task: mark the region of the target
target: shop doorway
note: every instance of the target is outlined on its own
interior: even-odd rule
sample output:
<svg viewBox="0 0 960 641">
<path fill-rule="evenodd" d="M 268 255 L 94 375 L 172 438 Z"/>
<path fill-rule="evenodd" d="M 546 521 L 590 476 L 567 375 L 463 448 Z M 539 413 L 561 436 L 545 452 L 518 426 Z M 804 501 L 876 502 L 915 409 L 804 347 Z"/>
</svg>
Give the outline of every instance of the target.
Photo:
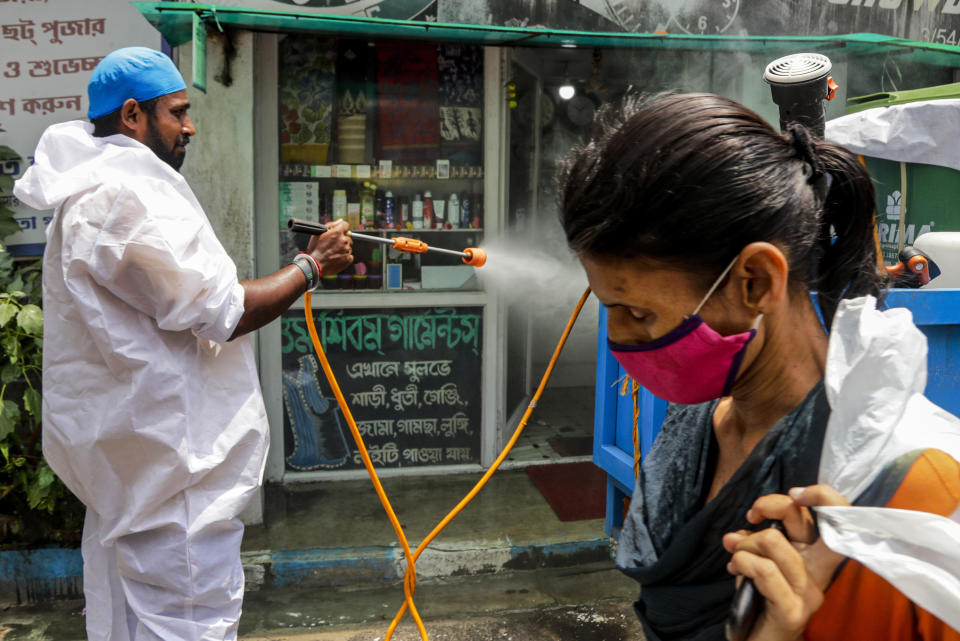
<svg viewBox="0 0 960 641">
<path fill-rule="evenodd" d="M 519 49 L 512 52 L 507 90 L 509 143 L 508 162 L 509 188 L 506 217 L 506 236 L 511 248 L 544 258 L 531 261 L 533 273 L 519 274 L 516 291 L 506 293 L 507 344 L 506 375 L 508 420 L 504 437 L 508 438 L 531 399 L 566 322 L 586 282 L 574 256 L 567 250 L 556 208 L 556 175 L 559 164 L 570 148 L 582 140 L 589 127 L 596 104 L 588 98 L 590 106 L 577 118 L 557 92 L 569 78 L 589 76 L 591 52 L 562 50 L 552 51 Z M 590 300 L 570 339 L 549 385 L 522 436 L 507 460 L 514 466 L 564 462 L 590 461 L 592 454 L 595 355 L 596 349 L 596 302 Z"/>
</svg>

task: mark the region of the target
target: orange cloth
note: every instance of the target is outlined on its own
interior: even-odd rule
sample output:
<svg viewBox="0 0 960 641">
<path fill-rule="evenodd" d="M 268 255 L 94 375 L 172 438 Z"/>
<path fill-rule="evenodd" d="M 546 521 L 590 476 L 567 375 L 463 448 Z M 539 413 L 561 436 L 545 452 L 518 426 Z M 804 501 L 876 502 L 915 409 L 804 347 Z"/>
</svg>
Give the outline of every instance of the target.
<svg viewBox="0 0 960 641">
<path fill-rule="evenodd" d="M 960 641 L 960 633 L 916 605 L 885 580 L 858 562 L 850 559 L 825 593 L 825 602 L 810 620 L 804 634 L 804 641 Z M 944 516 L 952 514 L 960 503 L 960 463 L 941 450 L 927 450 L 915 460 L 887 507 L 923 511 Z"/>
</svg>

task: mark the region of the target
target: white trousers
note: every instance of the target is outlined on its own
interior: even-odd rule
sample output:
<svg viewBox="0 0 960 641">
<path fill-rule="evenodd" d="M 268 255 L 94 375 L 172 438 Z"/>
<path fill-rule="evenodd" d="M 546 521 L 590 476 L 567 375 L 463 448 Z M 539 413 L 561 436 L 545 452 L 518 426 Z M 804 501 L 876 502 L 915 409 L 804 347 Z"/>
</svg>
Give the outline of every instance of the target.
<svg viewBox="0 0 960 641">
<path fill-rule="evenodd" d="M 188 534 L 181 528 L 173 526 L 120 537 L 111 545 L 103 545 L 98 515 L 88 507 L 85 519 L 82 544 L 87 635 L 90 641 L 235 641 L 240 617 L 244 582 L 239 552 L 244 527 L 238 519 L 216 522 L 195 533 Z"/>
</svg>

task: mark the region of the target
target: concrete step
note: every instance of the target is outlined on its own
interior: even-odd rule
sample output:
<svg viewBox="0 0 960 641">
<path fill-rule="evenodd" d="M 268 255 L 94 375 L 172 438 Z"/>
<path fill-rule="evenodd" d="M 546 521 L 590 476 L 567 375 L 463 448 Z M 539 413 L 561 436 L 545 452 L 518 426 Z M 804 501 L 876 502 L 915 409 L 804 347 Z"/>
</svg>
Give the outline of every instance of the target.
<svg viewBox="0 0 960 641">
<path fill-rule="evenodd" d="M 367 478 L 268 488 L 264 525 L 246 528 L 243 556 L 249 590 L 299 585 L 320 587 L 395 581 L 402 577 L 406 567 L 403 551 Z M 610 540 L 603 530 L 603 519 L 569 522 L 560 521 L 523 469 L 501 471 L 424 552 L 416 564 L 419 577 L 427 578 L 570 566 L 610 559 Z M 413 549 L 473 486 L 480 474 L 384 478 L 382 482 Z"/>
</svg>

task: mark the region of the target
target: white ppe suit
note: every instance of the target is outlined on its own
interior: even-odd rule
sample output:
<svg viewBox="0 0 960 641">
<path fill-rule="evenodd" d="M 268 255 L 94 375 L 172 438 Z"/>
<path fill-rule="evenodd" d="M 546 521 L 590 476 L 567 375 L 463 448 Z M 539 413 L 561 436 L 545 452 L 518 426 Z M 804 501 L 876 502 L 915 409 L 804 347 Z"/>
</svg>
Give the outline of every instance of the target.
<svg viewBox="0 0 960 641">
<path fill-rule="evenodd" d="M 266 451 L 267 422 L 250 341 L 246 336 L 227 343 L 244 311 L 244 292 L 234 266 L 185 180 L 144 145 L 126 136 L 94 137 L 90 123 L 77 121 L 50 126 L 39 141 L 34 164 L 15 185 L 15 196 L 34 208 L 56 210 L 48 227 L 43 269 L 45 321 L 43 359 L 43 452 L 50 465 L 87 507 L 82 544 L 88 636 L 96 641 L 191 640 L 235 639 L 244 586 L 239 551 L 243 528 L 237 517 L 261 481 Z"/>
</svg>

